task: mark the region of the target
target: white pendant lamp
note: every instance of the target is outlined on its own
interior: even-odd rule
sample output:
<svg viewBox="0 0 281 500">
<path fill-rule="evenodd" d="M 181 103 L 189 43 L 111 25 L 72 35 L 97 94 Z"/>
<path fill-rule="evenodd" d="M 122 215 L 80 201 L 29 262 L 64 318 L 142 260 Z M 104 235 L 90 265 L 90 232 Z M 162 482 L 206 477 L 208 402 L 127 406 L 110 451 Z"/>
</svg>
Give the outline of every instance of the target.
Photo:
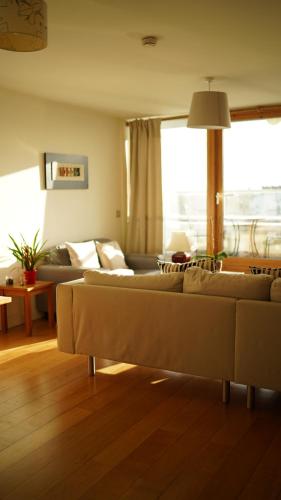
<svg viewBox="0 0 281 500">
<path fill-rule="evenodd" d="M 227 94 L 225 92 L 211 91 L 210 86 L 213 79 L 212 77 L 207 77 L 206 80 L 209 86 L 209 91 L 196 92 L 193 94 L 187 126 L 190 128 L 219 129 L 230 128 L 230 113 L 229 111 Z"/>
<path fill-rule="evenodd" d="M 29 52 L 41 50 L 47 47 L 47 6 L 45 0 L 0 0 L 0 48 L 11 51 L 24 52 Z"/>
</svg>

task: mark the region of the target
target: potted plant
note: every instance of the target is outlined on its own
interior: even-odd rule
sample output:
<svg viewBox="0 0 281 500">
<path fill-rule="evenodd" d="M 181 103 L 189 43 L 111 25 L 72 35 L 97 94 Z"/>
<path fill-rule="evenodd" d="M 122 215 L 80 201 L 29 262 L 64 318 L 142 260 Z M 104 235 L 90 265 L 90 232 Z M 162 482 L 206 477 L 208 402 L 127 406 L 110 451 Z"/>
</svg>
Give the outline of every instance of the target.
<svg viewBox="0 0 281 500">
<path fill-rule="evenodd" d="M 20 262 L 22 267 L 24 270 L 24 278 L 25 284 L 34 284 L 36 281 L 36 264 L 41 260 L 47 255 L 48 255 L 48 251 L 42 249 L 47 241 L 45 241 L 41 244 L 38 240 L 39 228 L 35 235 L 31 244 L 28 244 L 21 234 L 22 241 L 18 244 L 13 237 L 9 233 L 9 236 L 14 246 L 9 248 L 16 259 Z"/>
</svg>

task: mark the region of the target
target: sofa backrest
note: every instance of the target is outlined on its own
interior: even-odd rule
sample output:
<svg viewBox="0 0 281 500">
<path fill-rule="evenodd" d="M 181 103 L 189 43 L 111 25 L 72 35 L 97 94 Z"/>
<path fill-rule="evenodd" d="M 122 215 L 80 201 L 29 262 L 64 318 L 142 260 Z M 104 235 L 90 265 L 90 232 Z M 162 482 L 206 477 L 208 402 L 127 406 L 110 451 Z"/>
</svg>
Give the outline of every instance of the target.
<svg viewBox="0 0 281 500">
<path fill-rule="evenodd" d="M 49 253 L 45 258 L 43 264 L 55 265 L 70 266 L 71 266 L 71 263 L 69 253 L 64 243 L 63 243 L 47 248 L 47 249 Z M 106 238 L 95 238 L 92 240 L 96 241 L 105 242 L 111 241 L 110 239 Z M 89 240 L 82 240 L 85 241 L 91 241 Z"/>
<path fill-rule="evenodd" d="M 151 274 L 137 275 L 123 275 L 105 274 L 98 271 L 89 270 L 84 272 L 85 283 L 89 285 L 96 285 L 126 288 L 130 288 L 150 290 L 177 292 L 182 292 L 183 286 L 183 273 L 173 273 L 150 275 Z"/>
<path fill-rule="evenodd" d="M 224 297 L 232 297 L 237 299 L 270 300 L 270 293 L 271 285 L 273 281 L 273 277 L 268 275 L 257 275 L 234 273 L 213 273 L 195 267 L 184 271 L 184 277 L 183 292 L 207 295 L 212 295 Z"/>
</svg>

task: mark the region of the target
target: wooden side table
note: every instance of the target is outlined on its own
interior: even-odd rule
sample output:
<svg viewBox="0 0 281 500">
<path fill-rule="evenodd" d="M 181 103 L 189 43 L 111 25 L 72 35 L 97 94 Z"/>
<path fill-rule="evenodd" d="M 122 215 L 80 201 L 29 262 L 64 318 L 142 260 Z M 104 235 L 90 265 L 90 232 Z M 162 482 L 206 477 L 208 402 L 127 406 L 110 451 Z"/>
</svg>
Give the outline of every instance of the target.
<svg viewBox="0 0 281 500">
<path fill-rule="evenodd" d="M 0 297 L 0 306 L 1 320 L 1 324 L 2 332 L 6 331 L 7 329 L 7 321 L 6 308 L 3 307 L 5 306 L 12 301 L 11 297 L 1 296 Z"/>
<path fill-rule="evenodd" d="M 25 327 L 26 333 L 28 336 L 32 334 L 32 322 L 31 301 L 31 297 L 38 294 L 47 293 L 48 297 L 48 316 L 49 326 L 52 327 L 54 326 L 54 315 L 53 292 L 53 288 L 54 282 L 50 281 L 38 281 L 32 285 L 0 285 L 0 295 L 7 297 L 24 297 L 24 305 Z M 1 308 L 1 315 L 2 329 L 3 333 L 6 333 L 8 328 L 7 319 L 7 304 L 3 304 Z"/>
</svg>

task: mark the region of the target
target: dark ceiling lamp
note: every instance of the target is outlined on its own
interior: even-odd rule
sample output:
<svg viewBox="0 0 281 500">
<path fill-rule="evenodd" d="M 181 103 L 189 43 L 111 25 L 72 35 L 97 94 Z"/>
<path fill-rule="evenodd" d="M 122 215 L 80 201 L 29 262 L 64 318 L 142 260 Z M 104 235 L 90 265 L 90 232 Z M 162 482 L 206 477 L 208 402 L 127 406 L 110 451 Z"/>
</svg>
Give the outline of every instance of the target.
<svg viewBox="0 0 281 500">
<path fill-rule="evenodd" d="M 47 6 L 45 0 L 0 0 L 0 48 L 6 50 L 20 52 L 30 52 L 42 50 L 47 47 Z"/>
<path fill-rule="evenodd" d="M 214 79 L 213 77 L 207 77 L 206 80 L 209 86 L 209 90 L 207 91 L 196 92 L 193 94 L 187 126 L 190 128 L 215 129 L 219 129 L 230 128 L 230 115 L 227 95 L 225 92 L 213 91 L 210 89 L 211 83 Z"/>
</svg>

